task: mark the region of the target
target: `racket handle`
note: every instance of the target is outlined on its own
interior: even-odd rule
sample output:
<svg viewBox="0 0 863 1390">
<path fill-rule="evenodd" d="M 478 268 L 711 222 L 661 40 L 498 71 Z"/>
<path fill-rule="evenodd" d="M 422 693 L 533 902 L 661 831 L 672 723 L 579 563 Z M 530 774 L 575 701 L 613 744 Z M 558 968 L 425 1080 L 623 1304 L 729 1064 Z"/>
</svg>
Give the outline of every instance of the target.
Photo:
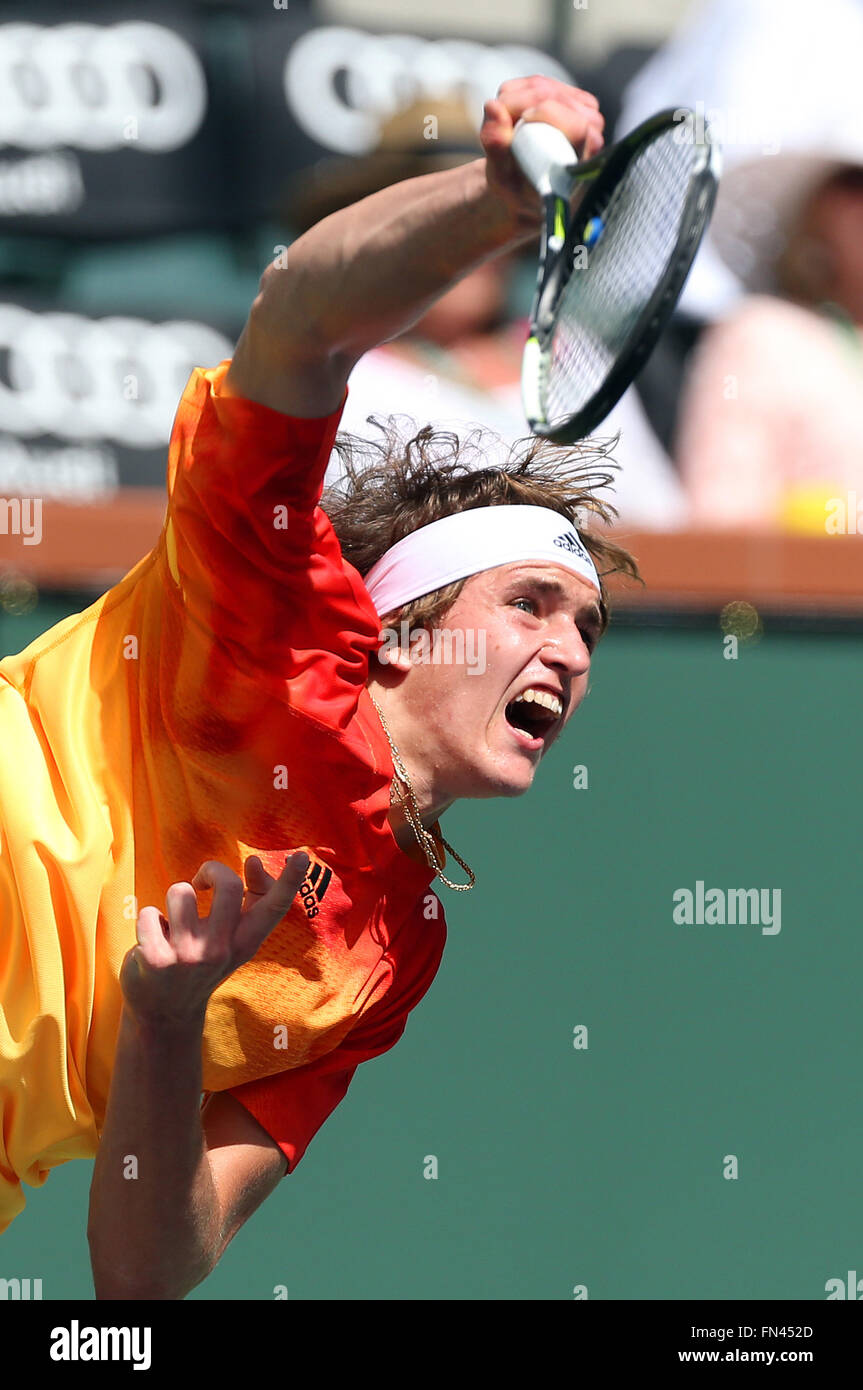
<svg viewBox="0 0 863 1390">
<path fill-rule="evenodd" d="M 579 162 L 575 151 L 562 131 L 546 122 L 527 122 L 519 120 L 515 128 L 512 141 L 512 152 L 522 171 L 540 195 L 547 198 L 551 193 L 566 199 L 570 196 L 573 182 L 570 171 Z"/>
</svg>

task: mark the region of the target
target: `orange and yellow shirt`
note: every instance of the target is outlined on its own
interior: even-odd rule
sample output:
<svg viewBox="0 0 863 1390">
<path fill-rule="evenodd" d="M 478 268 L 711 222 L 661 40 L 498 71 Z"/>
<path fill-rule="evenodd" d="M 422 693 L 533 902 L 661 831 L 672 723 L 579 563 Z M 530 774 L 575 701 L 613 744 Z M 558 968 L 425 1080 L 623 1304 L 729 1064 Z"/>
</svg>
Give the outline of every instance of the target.
<svg viewBox="0 0 863 1390">
<path fill-rule="evenodd" d="M 370 653 L 380 644 L 380 622 L 359 574 L 343 560 L 333 528 L 318 503 L 342 408 L 321 419 L 297 419 L 222 392 L 225 363 L 193 373 L 178 408 L 170 443 L 165 524 L 155 548 L 93 606 L 60 622 L 19 654 L 0 662 L 0 1231 L 24 1205 L 21 1182 L 39 1186 L 57 1163 L 94 1155 L 104 1121 L 122 1000 L 117 975 L 133 944 L 139 907 L 163 904 L 170 884 L 191 878 L 204 859 L 222 860 L 238 873 L 251 852 L 277 877 L 286 853 L 302 847 L 311 855 L 308 877 L 292 907 L 255 957 L 221 985 L 209 1003 L 202 1046 L 205 1091 L 231 1090 L 282 1148 L 292 1171 L 313 1135 L 344 1095 L 358 1063 L 392 1047 L 438 970 L 447 928 L 424 856 L 398 847 L 389 824 L 392 753 L 366 688 Z"/>
</svg>

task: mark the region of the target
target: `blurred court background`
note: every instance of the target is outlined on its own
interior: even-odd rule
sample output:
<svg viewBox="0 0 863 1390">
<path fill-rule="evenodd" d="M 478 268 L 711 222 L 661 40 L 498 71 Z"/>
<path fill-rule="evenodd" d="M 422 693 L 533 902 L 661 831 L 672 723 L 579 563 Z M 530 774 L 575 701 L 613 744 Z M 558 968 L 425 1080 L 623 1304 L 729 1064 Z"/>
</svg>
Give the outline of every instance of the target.
<svg viewBox="0 0 863 1390">
<path fill-rule="evenodd" d="M 707 246 L 680 312 L 616 418 L 622 462 L 620 536 L 641 562 L 646 587 L 621 591 L 585 704 L 524 802 L 459 804 L 445 831 L 478 873 L 469 898 L 443 892 L 451 932 L 439 975 L 394 1052 L 365 1065 L 297 1169 L 240 1235 L 197 1299 L 270 1299 L 279 1285 L 297 1299 L 569 1299 L 578 1285 L 596 1299 L 824 1299 L 826 1281 L 863 1267 L 859 874 L 863 573 L 853 442 L 863 420 L 852 368 L 841 404 L 851 469 L 831 474 L 816 428 L 794 432 L 802 464 L 733 517 L 697 505 L 698 466 L 679 451 L 680 412 L 705 335 L 751 303 L 745 247 L 737 269 Z M 298 232 L 298 195 L 375 153 L 388 120 L 413 106 L 433 114 L 454 97 L 475 113 L 503 79 L 538 70 L 572 78 L 601 97 L 609 139 L 628 109 L 714 103 L 705 51 L 737 53 L 768 74 L 770 21 L 800 41 L 781 78 L 800 94 L 812 77 L 800 5 L 593 0 L 588 4 L 390 0 L 111 6 L 76 2 L 60 7 L 6 4 L 0 14 L 0 593 L 0 656 L 10 653 L 101 594 L 153 546 L 161 528 L 166 447 L 176 403 L 192 368 L 229 357 L 267 261 Z M 514 413 L 513 353 L 477 354 L 478 341 L 518 342 L 533 279 L 528 258 L 508 268 L 504 313 L 470 335 L 471 388 L 460 396 L 461 346 L 417 339 L 405 358 L 376 358 L 357 396 L 381 414 L 392 408 L 394 373 L 413 371 L 420 408 L 506 423 Z M 89 1163 L 57 1169 L 0 1243 L 0 1278 L 42 1278 L 45 1298 L 92 1297 L 85 1234 Z M 680 926 L 672 921 L 673 892 L 708 887 L 781 890 L 782 931 L 770 937 L 754 925 Z M 781 110 L 765 85 L 761 100 L 724 98 L 731 169 L 766 147 L 756 116 Z M 739 498 L 740 467 L 765 470 L 778 431 L 762 419 L 738 457 L 710 458 L 710 480 Z M 713 405 L 757 412 L 767 388 L 747 390 L 746 357 L 716 378 Z M 839 11 L 853 27 L 863 5 L 824 0 L 819 37 L 840 47 Z M 39 543 L 25 543 L 25 503 L 42 505 Z M 852 361 L 858 322 L 851 300 L 838 306 Z M 825 321 L 795 299 L 790 334 Z M 805 352 L 790 395 L 808 399 Z M 757 10 L 761 37 L 732 42 Z M 785 235 L 763 209 L 752 226 Z M 792 303 L 777 284 L 768 303 Z"/>
</svg>

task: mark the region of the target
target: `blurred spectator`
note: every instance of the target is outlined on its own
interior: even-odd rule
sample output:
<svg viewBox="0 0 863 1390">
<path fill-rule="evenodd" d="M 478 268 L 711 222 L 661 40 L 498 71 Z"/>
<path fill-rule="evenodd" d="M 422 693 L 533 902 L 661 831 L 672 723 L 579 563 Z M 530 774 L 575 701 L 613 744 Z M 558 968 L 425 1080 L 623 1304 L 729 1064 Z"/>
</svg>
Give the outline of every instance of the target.
<svg viewBox="0 0 863 1390">
<path fill-rule="evenodd" d="M 860 128 L 859 64 L 863 46 L 863 5 L 860 0 L 822 0 L 814 11 L 809 0 L 705 0 L 694 4 L 674 34 L 639 70 L 625 91 L 615 139 L 661 108 L 692 108 L 722 146 L 725 175 L 720 185 L 714 226 L 722 212 L 728 175 L 740 163 L 775 155 L 780 149 L 814 147 L 813 126 L 823 136 L 828 129 Z M 637 383 L 649 418 L 666 449 L 672 451 L 678 426 L 678 405 L 686 362 L 706 325 L 731 312 L 745 294 L 738 272 L 720 253 L 710 230 L 700 249 L 671 324 Z M 754 232 L 756 211 L 751 211 L 749 232 Z"/>
<path fill-rule="evenodd" d="M 661 108 L 690 107 L 709 123 L 722 148 L 724 168 L 729 172 L 739 163 L 777 154 L 782 149 L 811 147 L 813 122 L 823 131 L 829 119 L 836 130 L 849 119 L 859 121 L 859 69 L 863 43 L 863 4 L 858 0 L 820 0 L 816 11 L 809 0 L 705 0 L 695 4 L 671 39 L 639 70 L 625 92 L 615 139 Z M 708 233 L 683 293 L 679 307 L 695 318 L 712 319 L 731 308 L 742 296 L 740 281 L 717 251 Z"/>
<path fill-rule="evenodd" d="M 714 228 L 716 245 L 752 295 L 706 333 L 696 353 L 682 403 L 677 457 L 696 523 L 711 526 L 775 527 L 824 533 L 831 500 L 863 492 L 863 137 L 859 126 L 820 144 L 820 151 L 783 149 L 783 154 L 739 166 L 729 173 Z"/>
<path fill-rule="evenodd" d="M 517 293 L 525 302 L 532 292 L 536 266 L 536 251 L 532 246 L 524 256 L 498 257 L 475 270 L 450 290 L 407 334 L 365 356 L 351 376 L 342 430 L 369 435 L 368 416 L 396 414 L 458 432 L 480 423 L 500 436 L 501 447 L 488 461 L 501 462 L 510 443 L 528 434 L 520 393 L 521 356 L 527 329 L 526 318 L 513 319 L 512 301 Z M 457 101 L 434 101 L 433 125 L 427 99 L 396 114 L 384 123 L 379 148 L 367 157 L 325 160 L 297 183 L 284 215 L 298 233 L 338 209 L 393 183 L 482 156 L 476 126 L 467 108 Z M 603 441 L 621 434 L 611 456 L 620 466 L 611 500 L 626 522 L 659 528 L 681 526 L 687 517 L 683 489 L 644 416 L 635 393 L 630 390 L 597 432 Z"/>
</svg>

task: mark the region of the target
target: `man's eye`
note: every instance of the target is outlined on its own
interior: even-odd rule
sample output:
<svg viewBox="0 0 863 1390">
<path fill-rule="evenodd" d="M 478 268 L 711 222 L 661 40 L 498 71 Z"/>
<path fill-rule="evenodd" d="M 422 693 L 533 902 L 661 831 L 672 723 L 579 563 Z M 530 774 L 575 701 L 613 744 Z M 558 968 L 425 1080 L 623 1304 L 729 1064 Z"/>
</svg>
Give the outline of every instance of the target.
<svg viewBox="0 0 863 1390">
<path fill-rule="evenodd" d="M 536 609 L 536 604 L 534 600 L 527 598 L 519 598 L 513 601 L 513 606 L 520 604 L 527 604 L 534 612 Z"/>
</svg>

